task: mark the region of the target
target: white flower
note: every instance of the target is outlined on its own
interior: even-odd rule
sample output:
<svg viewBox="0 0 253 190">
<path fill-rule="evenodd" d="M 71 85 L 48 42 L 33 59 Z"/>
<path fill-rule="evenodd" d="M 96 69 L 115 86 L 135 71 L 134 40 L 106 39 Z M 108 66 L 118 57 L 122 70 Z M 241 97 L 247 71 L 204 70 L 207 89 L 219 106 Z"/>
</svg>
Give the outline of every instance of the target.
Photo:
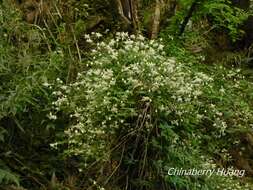
<svg viewBox="0 0 253 190">
<path fill-rule="evenodd" d="M 132 34 L 133 35 L 130 35 L 131 40 L 132 39 L 135 39 L 136 36 Z"/>
<path fill-rule="evenodd" d="M 145 40 L 144 36 L 140 35 L 138 35 L 137 39 L 141 41 L 144 41 Z"/>
<path fill-rule="evenodd" d="M 51 94 L 59 96 L 63 94 L 62 93 L 61 91 L 55 91 Z"/>
<path fill-rule="evenodd" d="M 85 41 L 88 43 L 93 43 L 93 42 L 90 38 Z"/>
<path fill-rule="evenodd" d="M 60 87 L 62 90 L 67 90 L 68 87 L 65 85 L 64 85 Z"/>
<path fill-rule="evenodd" d="M 202 79 L 198 78 L 196 78 L 193 82 L 193 83 L 197 83 L 198 84 L 202 82 Z"/>
<path fill-rule="evenodd" d="M 116 42 L 113 38 L 112 41 L 111 39 L 108 45 L 111 47 L 113 47 Z"/>
<path fill-rule="evenodd" d="M 42 85 L 46 87 L 49 87 L 51 85 L 47 82 L 44 82 Z"/>
<path fill-rule="evenodd" d="M 59 83 L 63 83 L 63 81 L 59 78 L 58 78 L 55 80 Z"/>
<path fill-rule="evenodd" d="M 97 38 L 101 38 L 102 36 L 103 35 L 99 33 L 95 33 L 95 35 Z"/>
<path fill-rule="evenodd" d="M 222 86 L 219 91 L 220 93 L 224 94 L 225 92 L 225 90 Z"/>
<path fill-rule="evenodd" d="M 52 114 L 51 111 L 47 117 L 51 120 L 56 120 L 57 118 L 57 116 Z"/>
<path fill-rule="evenodd" d="M 89 34 L 85 34 L 84 37 L 86 39 L 90 39 L 90 35 Z"/>
<path fill-rule="evenodd" d="M 163 51 L 164 45 L 160 44 L 159 44 L 158 48 L 157 49 L 161 51 L 162 49 Z"/>
</svg>

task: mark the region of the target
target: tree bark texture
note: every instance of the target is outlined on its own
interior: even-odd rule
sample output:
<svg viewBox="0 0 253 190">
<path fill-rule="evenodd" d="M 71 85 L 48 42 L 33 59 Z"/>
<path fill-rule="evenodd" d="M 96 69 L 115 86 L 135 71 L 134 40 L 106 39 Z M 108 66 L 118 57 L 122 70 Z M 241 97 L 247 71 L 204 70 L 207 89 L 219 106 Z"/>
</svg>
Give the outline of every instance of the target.
<svg viewBox="0 0 253 190">
<path fill-rule="evenodd" d="M 161 0 L 156 0 L 155 10 L 153 18 L 153 22 L 151 30 L 151 34 L 150 38 L 153 39 L 157 37 L 159 31 L 159 27 L 161 18 L 161 9 L 163 2 L 159 1 Z"/>
<path fill-rule="evenodd" d="M 192 4 L 188 13 L 184 19 L 184 20 L 180 28 L 179 35 L 180 36 L 183 34 L 186 27 L 189 21 L 193 14 L 196 9 L 199 2 L 199 0 L 195 0 Z"/>
</svg>

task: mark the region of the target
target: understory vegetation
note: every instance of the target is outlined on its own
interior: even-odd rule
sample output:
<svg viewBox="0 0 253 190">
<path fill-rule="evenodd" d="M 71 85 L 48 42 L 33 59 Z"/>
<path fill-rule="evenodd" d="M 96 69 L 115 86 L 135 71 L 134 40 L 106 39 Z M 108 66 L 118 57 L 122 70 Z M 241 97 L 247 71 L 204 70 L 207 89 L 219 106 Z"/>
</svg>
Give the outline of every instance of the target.
<svg viewBox="0 0 253 190">
<path fill-rule="evenodd" d="M 200 1 L 196 0 L 164 1 L 145 0 L 137 1 L 64 0 L 44 1 L 23 0 L 25 1 L 0 1 L 0 189 L 7 190 L 138 190 L 252 190 L 253 162 L 253 87 L 252 52 L 251 48 L 253 25 L 250 1 L 240 1 L 239 5 L 232 1 L 224 0 Z M 244 171 L 244 173 L 228 173 L 208 175 L 170 175 L 171 168 L 182 170 L 210 170 Z M 130 3 L 131 10 L 126 8 L 126 2 Z"/>
</svg>

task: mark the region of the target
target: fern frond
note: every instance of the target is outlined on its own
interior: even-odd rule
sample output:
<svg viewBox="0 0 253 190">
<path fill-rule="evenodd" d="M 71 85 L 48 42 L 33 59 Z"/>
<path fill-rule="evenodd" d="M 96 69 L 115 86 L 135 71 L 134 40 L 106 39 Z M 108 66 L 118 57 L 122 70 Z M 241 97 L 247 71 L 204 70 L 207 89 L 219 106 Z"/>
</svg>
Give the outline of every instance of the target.
<svg viewBox="0 0 253 190">
<path fill-rule="evenodd" d="M 0 185 L 3 184 L 14 184 L 19 186 L 19 180 L 18 176 L 17 176 L 9 171 L 7 170 L 0 169 Z"/>
</svg>

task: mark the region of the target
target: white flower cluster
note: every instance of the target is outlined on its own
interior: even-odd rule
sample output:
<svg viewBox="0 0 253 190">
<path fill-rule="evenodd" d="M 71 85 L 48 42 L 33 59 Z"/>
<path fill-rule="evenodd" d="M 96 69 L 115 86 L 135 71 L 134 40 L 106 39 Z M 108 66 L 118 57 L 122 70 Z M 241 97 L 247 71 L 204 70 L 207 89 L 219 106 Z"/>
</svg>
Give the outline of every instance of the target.
<svg viewBox="0 0 253 190">
<path fill-rule="evenodd" d="M 213 79 L 202 73 L 194 73 L 182 64 L 177 62 L 174 58 L 169 58 L 164 55 L 163 46 L 161 42 L 153 41 L 146 41 L 144 37 L 140 35 L 129 35 L 126 33 L 117 33 L 115 39 L 111 39 L 106 42 L 98 42 L 92 52 L 92 61 L 87 62 L 88 70 L 79 73 L 76 82 L 65 86 L 61 81 L 57 80 L 58 88 L 54 93 L 56 100 L 53 104 L 55 111 L 63 110 L 68 113 L 74 121 L 66 132 L 69 138 L 69 148 L 71 152 L 75 154 L 96 155 L 107 150 L 106 146 L 109 136 L 114 134 L 119 129 L 131 130 L 139 125 L 145 126 L 148 131 L 153 125 L 152 120 L 153 116 L 157 119 L 163 115 L 167 116 L 171 123 L 175 125 L 183 124 L 188 122 L 187 117 L 194 116 L 198 121 L 202 118 L 196 107 L 200 104 L 198 98 L 202 93 L 202 88 L 210 83 Z M 87 42 L 92 43 L 95 37 L 100 39 L 101 35 L 95 34 L 86 36 Z"/>
</svg>

